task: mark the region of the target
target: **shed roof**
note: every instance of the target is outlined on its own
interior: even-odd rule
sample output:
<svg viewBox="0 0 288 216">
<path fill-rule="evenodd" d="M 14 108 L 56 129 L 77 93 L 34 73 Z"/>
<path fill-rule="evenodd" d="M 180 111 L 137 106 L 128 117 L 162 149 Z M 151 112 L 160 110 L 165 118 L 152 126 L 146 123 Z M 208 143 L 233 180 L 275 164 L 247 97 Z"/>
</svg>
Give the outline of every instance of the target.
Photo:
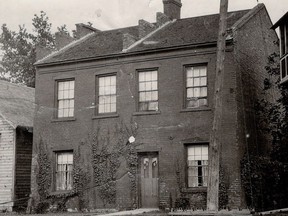
<svg viewBox="0 0 288 216">
<path fill-rule="evenodd" d="M 6 81 L 0 80 L 0 115 L 6 120 L 15 128 L 18 126 L 33 127 L 33 121 L 35 105 L 35 98 L 34 100 L 35 93 L 34 88 L 32 88 L 16 84 L 10 83 Z"/>
<path fill-rule="evenodd" d="M 172 22 L 164 27 L 155 30 L 155 33 L 144 39 L 139 38 L 138 30 L 139 26 L 135 26 L 113 30 L 96 32 L 90 34 L 84 38 L 82 38 L 75 42 L 73 42 L 69 45 L 37 62 L 36 65 L 43 65 L 67 62 L 81 61 L 95 58 L 104 57 L 117 54 L 138 52 L 179 46 L 184 45 L 203 44 L 217 41 L 219 21 L 219 14 L 212 15 L 209 15 L 189 18 L 181 19 Z M 227 25 L 227 29 L 231 28 L 238 21 L 247 14 L 257 10 L 255 8 L 261 8 L 265 6 L 262 3 L 253 9 L 230 12 L 228 14 Z M 128 33 L 139 39 L 137 45 L 130 49 L 123 50 L 123 33 Z"/>
</svg>

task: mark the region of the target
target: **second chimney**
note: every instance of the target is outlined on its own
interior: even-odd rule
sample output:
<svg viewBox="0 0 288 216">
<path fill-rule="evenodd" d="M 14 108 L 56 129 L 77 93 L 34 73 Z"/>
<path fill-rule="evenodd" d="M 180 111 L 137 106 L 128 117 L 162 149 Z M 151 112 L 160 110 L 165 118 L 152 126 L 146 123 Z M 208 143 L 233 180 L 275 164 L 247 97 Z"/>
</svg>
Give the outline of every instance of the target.
<svg viewBox="0 0 288 216">
<path fill-rule="evenodd" d="M 181 0 L 163 0 L 164 12 L 164 14 L 168 16 L 171 19 L 180 19 L 181 11 L 181 7 L 182 5 Z"/>
</svg>

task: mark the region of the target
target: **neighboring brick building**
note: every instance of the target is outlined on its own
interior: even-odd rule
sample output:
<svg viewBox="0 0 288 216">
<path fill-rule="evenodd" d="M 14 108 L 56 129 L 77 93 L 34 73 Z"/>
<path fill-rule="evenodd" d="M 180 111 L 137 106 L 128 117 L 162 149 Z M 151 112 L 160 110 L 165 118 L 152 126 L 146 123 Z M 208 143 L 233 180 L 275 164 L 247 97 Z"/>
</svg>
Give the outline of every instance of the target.
<svg viewBox="0 0 288 216">
<path fill-rule="evenodd" d="M 36 206 L 40 202 L 42 207 L 64 202 L 67 208 L 111 208 L 126 209 L 144 207 L 174 207 L 180 198 L 189 198 L 191 208 L 206 208 L 208 164 L 209 160 L 208 149 L 213 116 L 213 102 L 216 60 L 216 48 L 218 31 L 219 15 L 212 15 L 180 19 L 181 0 L 164 0 L 164 13 L 157 13 L 157 23 L 140 20 L 138 26 L 106 31 L 86 28 L 91 32 L 37 62 L 36 89 L 36 115 L 34 125 L 33 167 L 32 191 Z M 257 147 L 257 135 L 254 111 L 254 104 L 261 95 L 262 83 L 266 75 L 265 68 L 268 56 L 278 50 L 273 42 L 278 39 L 275 31 L 270 29 L 272 25 L 264 4 L 259 4 L 253 9 L 228 13 L 228 28 L 223 96 L 222 142 L 221 159 L 221 207 L 234 208 L 245 208 L 246 204 L 240 177 L 240 161 L 248 147 Z"/>
<path fill-rule="evenodd" d="M 31 169 L 33 134 L 34 100 L 34 89 L 0 80 L 0 210 L 6 210 L 10 211 L 16 209 L 26 208 L 30 193 Z"/>
</svg>

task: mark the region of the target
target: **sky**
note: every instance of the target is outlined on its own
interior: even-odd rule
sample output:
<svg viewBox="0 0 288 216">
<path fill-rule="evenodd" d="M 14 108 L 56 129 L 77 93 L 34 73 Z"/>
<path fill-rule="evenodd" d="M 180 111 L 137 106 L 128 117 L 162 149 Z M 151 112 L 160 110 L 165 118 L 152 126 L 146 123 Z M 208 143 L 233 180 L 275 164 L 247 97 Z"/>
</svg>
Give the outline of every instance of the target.
<svg viewBox="0 0 288 216">
<path fill-rule="evenodd" d="M 91 22 L 95 28 L 102 30 L 106 30 L 130 26 L 137 25 L 139 19 L 144 19 L 150 22 L 155 22 L 156 16 L 156 12 L 163 12 L 163 7 L 162 0 L 0 0 L 0 25 L 6 23 L 9 29 L 17 31 L 19 25 L 24 25 L 30 32 L 32 29 L 32 19 L 35 14 L 39 14 L 42 9 L 47 15 L 52 25 L 52 31 L 55 32 L 58 27 L 66 24 L 69 31 L 75 30 L 75 23 L 84 23 Z M 228 11 L 242 10 L 252 8 L 259 3 L 265 4 L 272 21 L 274 23 L 288 11 L 288 0 L 230 0 Z M 181 18 L 191 17 L 219 13 L 220 0 L 182 0 Z"/>
</svg>

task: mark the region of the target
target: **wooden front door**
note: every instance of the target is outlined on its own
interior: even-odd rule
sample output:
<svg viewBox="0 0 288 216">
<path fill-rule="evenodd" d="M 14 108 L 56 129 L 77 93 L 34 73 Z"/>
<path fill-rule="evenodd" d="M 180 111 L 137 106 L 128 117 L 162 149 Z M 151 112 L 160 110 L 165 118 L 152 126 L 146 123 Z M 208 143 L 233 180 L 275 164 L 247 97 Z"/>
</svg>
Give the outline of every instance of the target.
<svg viewBox="0 0 288 216">
<path fill-rule="evenodd" d="M 141 196 L 141 207 L 144 208 L 158 208 L 158 158 L 158 154 L 154 153 L 150 154 L 141 155 L 140 158 L 140 172 Z"/>
</svg>

